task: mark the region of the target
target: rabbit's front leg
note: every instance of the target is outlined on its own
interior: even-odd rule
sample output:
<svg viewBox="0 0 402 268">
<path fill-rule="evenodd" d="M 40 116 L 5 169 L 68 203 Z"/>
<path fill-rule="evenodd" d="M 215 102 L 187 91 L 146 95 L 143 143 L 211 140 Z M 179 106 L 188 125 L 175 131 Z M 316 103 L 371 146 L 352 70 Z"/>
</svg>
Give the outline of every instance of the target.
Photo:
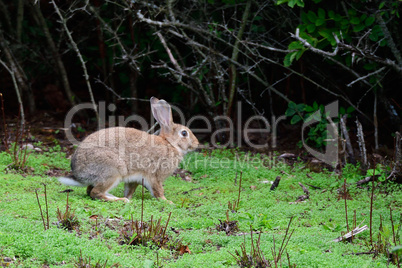
<svg viewBox="0 0 402 268">
<path fill-rule="evenodd" d="M 163 200 L 171 204 L 173 204 L 173 202 L 166 199 L 166 197 L 164 195 L 164 190 L 162 185 L 163 184 L 158 182 L 152 186 L 152 194 L 155 198 Z"/>
</svg>

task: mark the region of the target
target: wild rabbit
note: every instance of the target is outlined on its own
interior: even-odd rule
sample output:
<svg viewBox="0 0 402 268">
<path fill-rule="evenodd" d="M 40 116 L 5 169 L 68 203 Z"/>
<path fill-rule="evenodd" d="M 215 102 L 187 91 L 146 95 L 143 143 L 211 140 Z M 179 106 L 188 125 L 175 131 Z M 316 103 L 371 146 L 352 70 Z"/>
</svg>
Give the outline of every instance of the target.
<svg viewBox="0 0 402 268">
<path fill-rule="evenodd" d="M 71 176 L 58 178 L 61 183 L 73 186 L 87 186 L 87 194 L 94 199 L 99 199 L 107 201 L 120 200 L 129 202 L 138 185 L 142 184 L 144 178 L 144 185 L 155 198 L 166 200 L 162 184 L 168 176 L 173 173 L 187 152 L 194 150 L 198 147 L 199 142 L 192 132 L 185 126 L 173 123 L 171 107 L 166 101 L 152 97 L 150 101 L 153 115 L 161 127 L 160 135 L 152 135 L 134 128 L 114 127 L 100 130 L 90 135 L 80 144 L 72 157 L 71 166 L 72 172 Z M 107 193 L 121 182 L 124 182 L 124 198 L 119 198 Z"/>
</svg>

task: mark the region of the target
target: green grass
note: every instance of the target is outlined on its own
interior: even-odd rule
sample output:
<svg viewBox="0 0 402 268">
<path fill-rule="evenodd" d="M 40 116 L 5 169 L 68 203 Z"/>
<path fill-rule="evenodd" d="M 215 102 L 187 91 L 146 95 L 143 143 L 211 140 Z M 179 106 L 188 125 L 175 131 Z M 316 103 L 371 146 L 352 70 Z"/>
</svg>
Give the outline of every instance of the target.
<svg viewBox="0 0 402 268">
<path fill-rule="evenodd" d="M 261 248 L 266 258 L 272 259 L 271 250 L 275 238 L 278 250 L 290 218 L 294 217 L 291 228 L 295 231 L 287 247 L 291 262 L 300 267 L 387 267 L 387 259 L 384 254 L 373 259 L 372 255 L 352 255 L 358 252 L 366 252 L 370 250 L 365 244 L 369 239 L 369 230 L 362 233 L 351 243 L 335 243 L 331 241 L 346 231 L 344 201 L 338 199 L 337 189 L 342 185 L 338 180 L 338 176 L 330 172 L 312 173 L 301 163 L 289 166 L 263 155 L 250 156 L 235 150 L 217 150 L 210 153 L 193 153 L 187 156 L 181 167 L 192 172 L 192 182 L 187 182 L 175 177 L 168 178 L 165 183 L 165 196 L 175 204 L 159 202 L 146 191 L 144 197 L 144 221 L 162 218 L 162 224 L 166 223 L 169 213 L 172 212 L 167 232 L 174 238 L 181 238 L 184 245 L 188 245 L 192 253 L 179 256 L 168 250 L 158 250 L 141 246 L 133 247 L 118 244 L 119 231 L 108 228 L 104 223 L 106 219 L 141 220 L 141 187 L 137 190 L 131 203 L 95 201 L 86 196 L 86 188 L 75 188 L 69 195 L 69 205 L 81 223 L 80 232 L 69 232 L 55 226 L 57 208 L 65 209 L 67 193 L 59 193 L 68 188 L 59 183 L 55 177 L 47 177 L 47 172 L 54 168 L 68 170 L 70 162 L 60 148 L 43 154 L 35 153 L 30 156 L 27 165 L 32 168 L 30 176 L 11 171 L 3 171 L 11 160 L 4 152 L 0 154 L 0 250 L 0 257 L 14 258 L 11 266 L 28 267 L 56 266 L 73 267 L 81 252 L 83 257 L 90 257 L 93 264 L 97 262 L 118 263 L 123 267 L 154 267 L 158 253 L 159 264 L 165 267 L 236 267 L 236 261 L 231 254 L 246 240 L 246 248 L 250 250 L 250 224 L 256 230 L 262 230 Z M 394 209 L 394 223 L 399 223 L 402 201 L 402 191 L 398 185 L 388 184 L 379 186 L 375 193 L 373 219 L 374 231 L 377 235 L 381 214 L 385 225 L 390 226 L 389 205 Z M 353 200 L 348 200 L 349 224 L 352 225 L 353 210 L 356 210 L 357 223 L 369 224 L 370 190 L 349 186 Z M 245 232 L 247 236 L 226 236 L 224 232 L 216 232 L 215 225 L 226 218 L 228 203 L 237 200 L 240 171 L 242 171 L 242 189 L 238 212 L 229 212 L 230 221 L 238 221 L 240 232 Z M 35 193 L 37 188 L 43 210 L 45 200 L 43 183 L 47 184 L 47 197 L 49 205 L 50 229 L 44 230 Z M 310 198 L 305 202 L 290 205 L 303 193 L 298 182 L 320 186 L 320 190 L 310 189 Z M 350 182 L 363 178 L 357 168 L 349 166 L 343 172 Z M 272 181 L 278 176 L 283 177 L 276 191 L 270 191 L 270 184 L 260 183 L 264 181 Z M 110 192 L 117 196 L 123 196 L 123 184 Z M 99 215 L 98 229 L 96 229 L 92 215 Z M 284 256 L 284 268 L 288 262 Z M 233 183 L 237 173 L 237 184 Z M 171 228 L 180 232 L 178 236 Z M 313 179 L 307 177 L 308 172 Z"/>
</svg>

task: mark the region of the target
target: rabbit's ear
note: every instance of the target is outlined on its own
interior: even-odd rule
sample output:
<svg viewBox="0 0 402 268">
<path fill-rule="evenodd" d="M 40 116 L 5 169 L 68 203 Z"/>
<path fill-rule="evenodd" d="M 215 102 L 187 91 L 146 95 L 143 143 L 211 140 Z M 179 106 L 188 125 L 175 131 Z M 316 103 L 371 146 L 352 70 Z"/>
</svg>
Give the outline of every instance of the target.
<svg viewBox="0 0 402 268">
<path fill-rule="evenodd" d="M 171 131 L 173 124 L 172 114 L 170 105 L 164 100 L 160 100 L 152 96 L 150 100 L 151 104 L 152 113 L 155 119 L 157 120 L 161 127 L 162 131 L 163 132 L 167 133 L 171 132 Z"/>
</svg>

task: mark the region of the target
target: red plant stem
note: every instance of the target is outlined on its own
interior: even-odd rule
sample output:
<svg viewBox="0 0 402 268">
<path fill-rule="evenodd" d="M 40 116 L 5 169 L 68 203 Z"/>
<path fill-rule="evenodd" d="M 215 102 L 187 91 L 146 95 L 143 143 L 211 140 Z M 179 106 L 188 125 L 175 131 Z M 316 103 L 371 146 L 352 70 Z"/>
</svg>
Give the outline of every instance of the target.
<svg viewBox="0 0 402 268">
<path fill-rule="evenodd" d="M 148 232 L 148 236 L 150 237 L 152 233 L 153 225 L 153 215 L 151 215 L 150 226 Z"/>
<path fill-rule="evenodd" d="M 253 232 L 252 225 L 250 225 L 250 231 L 251 245 L 251 251 L 250 255 L 253 255 L 254 248 L 253 237 Z"/>
<path fill-rule="evenodd" d="M 239 187 L 238 198 L 237 202 L 236 206 L 237 204 L 237 208 L 239 207 L 240 197 L 241 189 L 242 175 L 242 171 L 240 172 Z"/>
<path fill-rule="evenodd" d="M 286 247 L 287 246 L 283 247 L 283 246 L 289 231 L 291 223 L 293 219 L 293 215 L 290 219 L 290 220 L 288 224 L 288 226 L 286 230 L 285 236 L 283 240 L 280 248 L 279 251 L 278 259 L 280 259 L 282 253 Z M 290 237 L 289 238 L 290 240 Z"/>
<path fill-rule="evenodd" d="M 143 210 L 144 202 L 144 178 L 142 178 L 142 197 L 141 212 L 141 223 L 143 227 L 143 212 L 144 208 Z"/>
<path fill-rule="evenodd" d="M 346 181 L 346 177 L 344 177 L 343 189 L 343 193 L 345 208 L 345 217 L 347 229 L 347 232 L 349 232 L 350 228 L 349 229 L 348 217 L 347 200 L 347 194 Z M 340 171 L 339 178 L 342 178 L 343 174 L 343 167 L 341 161 L 340 164 Z M 352 240 L 353 238 L 353 233 L 352 235 Z"/>
<path fill-rule="evenodd" d="M 275 267 L 277 267 L 277 259 L 278 261 L 276 254 L 276 244 L 274 234 L 273 237 L 273 249 L 270 250 L 272 250 L 273 260 L 274 258 Z M 279 255 L 278 256 L 279 258 Z"/>
<path fill-rule="evenodd" d="M 347 232 L 349 232 L 348 214 L 347 205 L 347 199 L 346 184 L 346 176 L 344 179 L 343 191 L 344 189 L 344 195 L 345 211 L 346 222 L 347 228 Z M 353 233 L 352 236 L 353 238 Z"/>
<path fill-rule="evenodd" d="M 48 206 L 47 193 L 46 184 L 43 184 L 44 186 L 45 199 L 46 209 L 47 225 L 47 229 L 49 229 L 49 219 Z"/>
<path fill-rule="evenodd" d="M 375 176 L 376 166 L 376 162 L 374 162 L 373 174 L 372 185 L 372 189 L 370 201 L 370 242 L 371 246 L 373 244 L 372 231 L 372 220 L 373 204 L 374 190 L 375 186 L 374 184 Z"/>
<path fill-rule="evenodd" d="M 393 241 L 396 246 L 396 239 L 393 220 L 392 213 L 392 209 L 390 205 L 390 217 L 392 229 L 393 235 Z"/>
<path fill-rule="evenodd" d="M 396 242 L 396 236 L 394 226 L 392 214 L 392 209 L 390 205 L 390 217 L 392 229 L 393 237 L 393 241 L 395 246 L 397 245 Z M 397 266 L 400 267 L 399 261 L 398 254 L 395 254 Z"/>
<path fill-rule="evenodd" d="M 35 190 L 37 200 L 40 210 L 40 212 L 44 228 L 45 232 L 46 230 L 46 226 L 45 221 L 43 215 L 42 209 L 40 203 L 38 195 L 37 190 Z"/>
<path fill-rule="evenodd" d="M 164 238 L 167 227 L 170 220 L 171 214 L 171 213 L 170 211 L 168 218 L 168 220 L 167 220 L 165 228 L 163 232 L 162 238 Z"/>
</svg>

